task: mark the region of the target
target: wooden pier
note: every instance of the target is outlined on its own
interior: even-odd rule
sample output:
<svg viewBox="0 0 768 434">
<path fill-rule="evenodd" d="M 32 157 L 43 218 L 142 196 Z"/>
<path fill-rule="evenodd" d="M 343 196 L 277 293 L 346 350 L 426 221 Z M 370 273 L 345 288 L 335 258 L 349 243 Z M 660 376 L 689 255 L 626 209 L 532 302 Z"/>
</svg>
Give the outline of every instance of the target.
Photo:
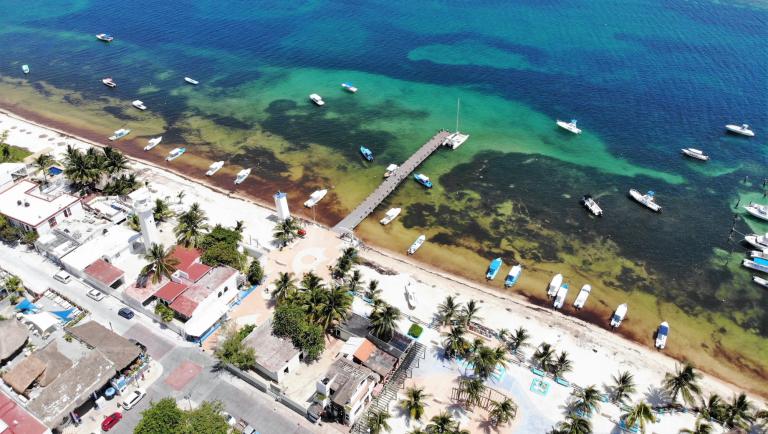
<svg viewBox="0 0 768 434">
<path fill-rule="evenodd" d="M 388 197 L 399 185 L 404 180 L 428 157 L 440 147 L 451 133 L 442 129 L 434 136 L 417 150 L 414 154 L 391 175 L 387 178 L 361 203 L 347 216 L 333 227 L 334 231 L 341 234 L 350 232 L 378 207 L 380 203 Z"/>
</svg>

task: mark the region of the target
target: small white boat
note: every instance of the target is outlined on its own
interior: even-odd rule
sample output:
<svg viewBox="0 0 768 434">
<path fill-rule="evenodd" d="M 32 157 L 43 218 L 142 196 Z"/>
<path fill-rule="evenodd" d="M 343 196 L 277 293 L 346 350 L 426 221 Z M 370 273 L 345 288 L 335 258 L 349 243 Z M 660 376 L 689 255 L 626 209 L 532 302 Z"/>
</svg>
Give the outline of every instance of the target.
<svg viewBox="0 0 768 434">
<path fill-rule="evenodd" d="M 518 280 L 521 274 L 522 270 L 522 265 L 514 265 L 510 270 L 505 280 L 505 284 L 504 285 L 506 289 L 514 285 Z"/>
<path fill-rule="evenodd" d="M 591 195 L 587 194 L 582 197 L 581 201 L 582 205 L 590 211 L 594 215 L 598 217 L 602 217 L 603 213 L 602 209 L 600 207 L 597 203 L 592 197 Z"/>
<path fill-rule="evenodd" d="M 390 177 L 398 168 L 399 166 L 395 164 L 389 164 L 386 169 L 384 176 L 386 178 Z"/>
<path fill-rule="evenodd" d="M 737 125 L 733 124 L 729 124 L 725 126 L 728 131 L 737 134 L 749 137 L 754 137 L 755 133 L 750 129 L 748 124 Z"/>
<path fill-rule="evenodd" d="M 642 194 L 638 191 L 634 189 L 629 189 L 629 196 L 633 199 L 655 212 L 661 212 L 662 207 L 655 202 L 655 194 L 653 191 L 649 191 L 645 194 Z"/>
<path fill-rule="evenodd" d="M 409 289 L 409 286 L 406 286 L 405 291 L 405 297 L 408 304 L 411 309 L 415 308 L 416 304 L 416 300 L 414 292 Z"/>
<path fill-rule="evenodd" d="M 577 297 L 573 304 L 574 308 L 579 309 L 583 308 L 589 296 L 591 291 L 591 287 L 589 284 L 585 284 L 581 289 L 577 296 Z"/>
<path fill-rule="evenodd" d="M 753 282 L 757 284 L 766 288 L 768 288 L 768 280 L 761 278 L 757 276 L 753 276 Z"/>
<path fill-rule="evenodd" d="M 146 107 L 142 101 L 138 100 L 134 100 L 132 103 L 132 105 L 136 108 L 140 110 L 146 110 L 147 107 Z"/>
<path fill-rule="evenodd" d="M 577 120 L 574 119 L 569 122 L 567 122 L 559 120 L 556 121 L 557 126 L 566 130 L 574 134 L 581 134 L 582 130 L 577 127 Z"/>
<path fill-rule="evenodd" d="M 612 328 L 616 328 L 620 326 L 621 323 L 624 319 L 626 315 L 629 306 L 625 303 L 618 306 L 611 319 L 610 324 Z"/>
<path fill-rule="evenodd" d="M 22 70 L 24 74 L 29 74 L 30 70 L 29 66 L 27 64 L 23 64 L 25 65 L 22 65 Z"/>
<path fill-rule="evenodd" d="M 130 129 L 126 129 L 122 128 L 118 130 L 116 130 L 113 134 L 113 135 L 108 138 L 111 141 L 117 140 L 128 135 L 131 131 Z"/>
<path fill-rule="evenodd" d="M 768 206 L 757 204 L 751 203 L 744 207 L 748 213 L 755 217 L 768 221 Z"/>
<path fill-rule="evenodd" d="M 563 278 L 562 274 L 556 274 L 552 279 L 548 287 L 547 294 L 550 297 L 554 297 L 557 293 L 562 284 L 563 280 Z"/>
<path fill-rule="evenodd" d="M 108 87 L 113 88 L 117 87 L 116 83 L 115 83 L 111 77 L 107 77 L 102 79 L 102 83 Z"/>
<path fill-rule="evenodd" d="M 186 152 L 186 148 L 182 147 L 180 148 L 176 148 L 170 151 L 167 157 L 166 156 L 166 161 L 172 161 L 178 158 Z"/>
<path fill-rule="evenodd" d="M 158 145 L 162 140 L 162 136 L 159 136 L 148 140 L 148 144 L 144 147 L 144 151 L 148 151 L 152 149 Z"/>
<path fill-rule="evenodd" d="M 420 235 L 409 248 L 407 252 L 410 255 L 412 255 L 422 246 L 426 239 L 425 235 Z"/>
<path fill-rule="evenodd" d="M 751 234 L 745 236 L 744 239 L 747 243 L 760 250 L 768 250 L 768 234 L 763 235 Z"/>
<path fill-rule="evenodd" d="M 314 93 L 309 95 L 309 99 L 318 106 L 323 106 L 325 103 L 320 95 Z"/>
<path fill-rule="evenodd" d="M 763 272 L 768 274 L 768 260 L 761 258 L 754 258 L 750 259 L 743 259 L 742 264 L 744 267 Z"/>
<path fill-rule="evenodd" d="M 96 38 L 104 42 L 112 42 L 114 38 L 114 37 L 108 34 L 104 33 L 101 33 L 96 35 Z"/>
<path fill-rule="evenodd" d="M 768 250 L 759 251 L 755 250 L 751 250 L 750 253 L 750 257 L 753 258 L 759 258 L 768 259 Z"/>
<path fill-rule="evenodd" d="M 356 93 L 358 90 L 359 89 L 350 83 L 346 82 L 341 84 L 341 87 L 351 93 Z"/>
<path fill-rule="evenodd" d="M 185 82 L 186 82 L 193 85 L 198 85 L 199 83 L 200 82 L 189 77 L 184 77 Z"/>
<path fill-rule="evenodd" d="M 246 169 L 243 169 L 239 171 L 235 179 L 234 184 L 238 185 L 245 181 L 245 179 L 249 176 L 251 172 L 250 168 Z"/>
<path fill-rule="evenodd" d="M 304 202 L 304 206 L 308 208 L 312 208 L 321 200 L 325 197 L 328 191 L 327 189 L 318 190 L 313 192 L 310 196 L 308 200 Z"/>
<path fill-rule="evenodd" d="M 444 140 L 443 145 L 451 148 L 452 149 L 456 149 L 460 146 L 467 141 L 470 136 L 467 134 L 463 134 L 457 131 L 451 134 Z"/>
<path fill-rule="evenodd" d="M 384 218 L 381 219 L 380 222 L 383 226 L 388 224 L 396 218 L 401 212 L 401 208 L 393 208 L 389 210 L 388 210 Z"/>
<path fill-rule="evenodd" d="M 708 155 L 704 154 L 701 150 L 694 148 L 684 148 L 680 150 L 683 154 L 692 158 L 697 159 L 703 161 L 707 161 L 711 158 Z"/>
<path fill-rule="evenodd" d="M 669 324 L 665 321 L 660 324 L 660 325 L 657 331 L 656 336 L 655 343 L 655 347 L 660 350 L 665 348 L 669 331 Z"/>
<path fill-rule="evenodd" d="M 206 176 L 212 176 L 224 166 L 224 161 L 218 161 L 213 163 L 209 166 L 209 168 L 207 172 L 206 171 Z"/>
<path fill-rule="evenodd" d="M 563 284 L 558 290 L 554 301 L 553 306 L 556 309 L 561 309 L 567 296 L 568 291 L 569 289 L 567 284 Z"/>
</svg>

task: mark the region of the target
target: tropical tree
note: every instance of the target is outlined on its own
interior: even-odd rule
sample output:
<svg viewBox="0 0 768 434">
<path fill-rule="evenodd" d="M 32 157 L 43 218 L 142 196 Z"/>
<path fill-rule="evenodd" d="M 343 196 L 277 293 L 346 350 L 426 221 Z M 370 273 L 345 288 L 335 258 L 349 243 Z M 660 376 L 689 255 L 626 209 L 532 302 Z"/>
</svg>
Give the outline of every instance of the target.
<svg viewBox="0 0 768 434">
<path fill-rule="evenodd" d="M 179 204 L 181 204 L 183 200 L 183 199 L 186 195 L 186 193 L 184 190 L 180 190 L 176 195 L 178 205 Z"/>
<path fill-rule="evenodd" d="M 333 324 L 335 324 L 347 318 L 353 299 L 343 287 L 337 286 L 328 291 L 324 301 L 318 306 L 319 317 L 324 330 L 328 332 Z"/>
<path fill-rule="evenodd" d="M 451 327 L 449 331 L 443 335 L 444 338 L 443 345 L 445 356 L 449 359 L 462 355 L 466 352 L 469 347 L 469 344 L 464 335 L 466 330 L 462 325 L 458 324 Z"/>
<path fill-rule="evenodd" d="M 707 420 L 716 420 L 722 422 L 725 418 L 725 412 L 726 408 L 720 396 L 716 394 L 710 394 L 706 401 L 702 400 L 702 405 L 699 410 L 699 413 L 701 417 Z"/>
<path fill-rule="evenodd" d="M 484 380 L 480 378 L 475 377 L 471 378 L 465 378 L 461 380 L 459 391 L 459 396 L 463 399 L 465 406 L 469 409 L 479 404 L 485 390 Z"/>
<path fill-rule="evenodd" d="M 559 423 L 554 430 L 550 431 L 550 434 L 587 434 L 592 433 L 591 423 L 588 419 L 572 414 L 566 416 L 565 420 Z"/>
<path fill-rule="evenodd" d="M 50 154 L 39 154 L 34 160 L 34 167 L 42 172 L 45 185 L 47 183 L 48 168 L 56 162 Z"/>
<path fill-rule="evenodd" d="M 264 271 L 260 261 L 257 259 L 255 259 L 250 263 L 247 274 L 247 279 L 250 284 L 253 285 L 261 284 L 264 278 Z"/>
<path fill-rule="evenodd" d="M 239 233 L 241 234 L 243 233 L 245 228 L 245 224 L 243 220 L 237 220 L 233 229 L 234 231 Z"/>
<path fill-rule="evenodd" d="M 296 290 L 295 280 L 293 278 L 291 273 L 285 272 L 280 272 L 278 277 L 274 282 L 274 289 L 270 295 L 275 299 L 276 304 L 280 304 L 291 296 Z"/>
<path fill-rule="evenodd" d="M 336 265 L 332 269 L 332 274 L 333 278 L 338 279 L 344 278 L 354 264 L 358 262 L 358 254 L 357 250 L 353 247 L 348 247 L 343 250 L 341 257 L 337 261 Z"/>
<path fill-rule="evenodd" d="M 254 348 L 244 345 L 243 341 L 249 332 L 240 332 L 233 325 L 224 330 L 224 339 L 218 343 L 214 353 L 215 357 L 221 362 L 231 364 L 241 369 L 251 369 L 255 364 L 255 352 Z"/>
<path fill-rule="evenodd" d="M 419 427 L 417 427 L 412 430 L 407 433 L 409 434 L 430 434 L 426 430 Z"/>
<path fill-rule="evenodd" d="M 369 281 L 367 289 L 365 294 L 366 298 L 367 298 L 373 301 L 380 300 L 382 291 L 383 290 L 379 288 L 379 284 L 378 280 L 373 279 Z"/>
<path fill-rule="evenodd" d="M 452 434 L 455 429 L 458 428 L 457 423 L 453 419 L 451 415 L 447 411 L 443 411 L 434 416 L 430 419 L 430 423 L 426 427 L 427 432 L 431 434 Z"/>
<path fill-rule="evenodd" d="M 698 382 L 700 376 L 689 362 L 685 362 L 682 367 L 678 367 L 675 373 L 667 373 L 664 380 L 663 387 L 673 401 L 676 401 L 680 394 L 684 402 L 690 405 L 694 405 L 695 401 L 694 395 L 701 396 L 701 389 Z"/>
<path fill-rule="evenodd" d="M 744 393 L 740 393 L 739 395 L 734 397 L 731 403 L 730 403 L 725 406 L 724 419 L 724 424 L 726 428 L 747 428 L 749 424 L 755 421 L 755 418 L 752 414 L 753 406 Z"/>
<path fill-rule="evenodd" d="M 703 421 L 700 418 L 696 420 L 695 425 L 693 429 L 681 429 L 678 433 L 693 434 L 713 434 L 713 426 Z"/>
<path fill-rule="evenodd" d="M 324 288 L 324 284 L 322 278 L 320 277 L 311 270 L 303 275 L 300 288 L 302 291 L 309 292 L 320 288 Z"/>
<path fill-rule="evenodd" d="M 172 256 L 172 248 L 167 249 L 161 244 L 153 243 L 143 258 L 149 262 L 142 270 L 142 275 L 147 275 L 152 272 L 152 282 L 156 284 L 160 282 L 164 278 L 170 279 L 171 275 L 176 271 L 179 260 Z"/>
<path fill-rule="evenodd" d="M 590 415 L 593 411 L 595 412 L 599 411 L 601 399 L 601 395 L 597 388 L 593 385 L 587 387 L 582 389 L 577 389 L 574 394 L 574 400 L 571 407 L 574 412 L 583 415 Z"/>
<path fill-rule="evenodd" d="M 112 179 L 102 188 L 102 192 L 107 195 L 125 196 L 139 188 L 140 184 L 134 173 L 125 174 L 125 173 Z"/>
<path fill-rule="evenodd" d="M 90 189 L 101 179 L 103 172 L 101 155 L 95 153 L 95 148 L 89 148 L 87 153 L 83 153 L 70 145 L 67 149 L 64 161 L 64 173 L 67 178 L 79 187 Z"/>
<path fill-rule="evenodd" d="M 510 423 L 516 416 L 518 407 L 511 398 L 506 398 L 499 402 L 495 401 L 491 403 L 491 409 L 489 413 L 489 421 L 492 427 L 496 427 Z"/>
<path fill-rule="evenodd" d="M 373 311 L 370 316 L 371 324 L 371 330 L 374 335 L 383 341 L 387 342 L 391 339 L 396 327 L 396 323 L 402 316 L 402 315 L 399 309 L 393 306 L 386 304 L 382 309 Z"/>
<path fill-rule="evenodd" d="M 497 352 L 493 349 L 484 345 L 482 345 L 471 354 L 470 359 L 474 366 L 474 375 L 475 375 L 484 380 L 490 377 L 499 362 Z"/>
<path fill-rule="evenodd" d="M 155 306 L 154 313 L 159 316 L 162 321 L 166 323 L 171 321 L 174 317 L 174 311 L 170 308 L 164 304 L 158 301 Z"/>
<path fill-rule="evenodd" d="M 179 215 L 177 225 L 174 229 L 174 234 L 176 235 L 178 243 L 186 247 L 199 247 L 209 227 L 207 223 L 207 217 L 204 211 L 200 209 L 199 204 L 195 203 L 189 210 Z"/>
<path fill-rule="evenodd" d="M 620 372 L 618 376 L 612 376 L 613 382 L 612 399 L 614 403 L 623 403 L 630 398 L 630 395 L 634 393 L 636 389 L 633 375 L 627 371 Z"/>
<path fill-rule="evenodd" d="M 347 286 L 348 290 L 356 293 L 357 290 L 360 286 L 362 282 L 362 275 L 359 270 L 355 269 L 349 277 L 347 282 Z"/>
<path fill-rule="evenodd" d="M 535 352 L 532 357 L 533 360 L 542 370 L 549 371 L 553 365 L 553 360 L 555 353 L 555 351 L 549 343 L 542 342 Z"/>
<path fill-rule="evenodd" d="M 645 433 L 647 423 L 652 423 L 655 419 L 650 405 L 644 401 L 637 404 L 633 407 L 624 415 L 626 426 L 630 428 L 638 424 L 642 433 Z"/>
<path fill-rule="evenodd" d="M 273 231 L 273 235 L 280 245 L 281 248 L 286 246 L 298 237 L 298 233 L 301 228 L 299 222 L 292 218 L 288 218 L 277 223 Z"/>
<path fill-rule="evenodd" d="M 411 387 L 405 390 L 405 398 L 400 403 L 401 409 L 406 413 L 408 418 L 413 420 L 420 421 L 424 413 L 426 404 L 425 401 L 430 395 L 425 393 L 423 387 Z"/>
<path fill-rule="evenodd" d="M 7 142 L 7 138 L 9 133 L 8 130 L 3 130 L 5 131 L 0 132 L 0 162 L 5 162 L 11 160 L 11 147 Z"/>
<path fill-rule="evenodd" d="M 102 164 L 104 171 L 111 176 L 118 174 L 128 169 L 128 159 L 119 151 L 111 147 L 105 147 L 103 150 L 103 155 Z"/>
<path fill-rule="evenodd" d="M 163 199 L 157 198 L 155 202 L 155 206 L 153 212 L 153 216 L 156 222 L 165 222 L 174 215 L 173 211 L 169 207 L 167 203 Z"/>
<path fill-rule="evenodd" d="M 444 326 L 448 326 L 451 325 L 452 321 L 456 319 L 459 314 L 461 308 L 460 304 L 456 302 L 454 297 L 449 295 L 445 299 L 438 307 L 438 313 L 439 323 Z"/>
<path fill-rule="evenodd" d="M 527 345 L 530 339 L 530 336 L 528 332 L 525 328 L 521 326 L 516 329 L 510 336 L 508 340 L 508 344 L 509 348 L 513 353 L 517 353 L 521 348 Z"/>
<path fill-rule="evenodd" d="M 572 361 L 569 359 L 567 351 L 562 351 L 557 358 L 551 365 L 550 371 L 554 376 L 559 377 L 572 370 Z"/>
<path fill-rule="evenodd" d="M 475 300 L 470 300 L 463 308 L 461 311 L 461 320 L 464 324 L 468 326 L 470 322 L 471 322 L 477 319 L 477 314 L 480 308 L 478 304 Z"/>
<path fill-rule="evenodd" d="M 369 415 L 368 420 L 368 425 L 369 433 L 374 434 L 380 434 L 385 431 L 389 432 L 391 428 L 388 421 L 391 416 L 386 410 L 380 410 L 376 411 L 372 411 Z"/>
</svg>

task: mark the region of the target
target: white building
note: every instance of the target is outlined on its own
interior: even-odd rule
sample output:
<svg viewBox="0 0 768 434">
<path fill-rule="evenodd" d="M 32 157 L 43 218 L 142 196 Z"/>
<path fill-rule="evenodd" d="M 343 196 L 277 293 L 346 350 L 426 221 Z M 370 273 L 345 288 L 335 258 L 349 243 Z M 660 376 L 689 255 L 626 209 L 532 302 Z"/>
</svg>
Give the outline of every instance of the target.
<svg viewBox="0 0 768 434">
<path fill-rule="evenodd" d="M 41 235 L 47 234 L 63 220 L 83 213 L 83 209 L 79 198 L 67 193 L 59 186 L 55 185 L 48 189 L 42 189 L 37 183 L 24 179 L 13 183 L 8 183 L 0 188 L 0 213 L 8 219 L 9 223 L 26 231 L 34 231 Z"/>
<path fill-rule="evenodd" d="M 302 356 L 300 349 L 295 348 L 290 338 L 283 338 L 276 336 L 272 333 L 272 319 L 270 318 L 250 333 L 243 341 L 244 346 L 249 347 L 254 349 L 255 357 L 255 370 L 274 381 L 280 383 L 285 375 L 298 369 Z"/>
<path fill-rule="evenodd" d="M 353 425 L 358 418 L 363 414 L 365 409 L 372 399 L 372 393 L 379 379 L 378 375 L 368 368 L 340 356 L 331 366 L 326 375 L 316 383 L 316 400 L 334 416 L 347 425 Z"/>
<path fill-rule="evenodd" d="M 274 196 L 276 210 L 279 221 L 284 221 L 290 218 L 290 214 L 288 206 L 287 198 L 287 194 L 283 192 L 277 192 Z"/>
<path fill-rule="evenodd" d="M 153 244 L 161 244 L 159 232 L 154 217 L 154 205 L 148 190 L 144 187 L 131 193 L 128 197 L 133 201 L 132 205 L 134 211 L 138 217 L 139 222 L 144 243 L 145 251 L 149 250 Z"/>
</svg>

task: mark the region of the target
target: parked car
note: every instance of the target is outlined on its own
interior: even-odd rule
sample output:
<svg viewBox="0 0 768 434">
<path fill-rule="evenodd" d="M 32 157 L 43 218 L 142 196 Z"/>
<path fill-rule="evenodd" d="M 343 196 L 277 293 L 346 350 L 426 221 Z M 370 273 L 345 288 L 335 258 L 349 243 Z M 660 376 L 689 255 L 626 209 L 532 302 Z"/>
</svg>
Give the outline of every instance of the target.
<svg viewBox="0 0 768 434">
<path fill-rule="evenodd" d="M 114 427 L 123 417 L 120 412 L 115 412 L 105 418 L 101 425 L 102 431 L 108 431 Z"/>
<path fill-rule="evenodd" d="M 87 292 L 87 296 L 97 301 L 98 301 L 102 300 L 105 296 L 103 293 L 95 289 L 94 289 Z"/>
<path fill-rule="evenodd" d="M 146 396 L 146 390 L 139 388 L 127 395 L 122 403 L 123 410 L 129 410 L 133 408 L 140 400 Z"/>
<path fill-rule="evenodd" d="M 72 276 L 67 272 L 63 270 L 61 270 L 56 273 L 53 276 L 54 279 L 59 281 L 65 284 L 68 284 L 72 278 Z"/>
<path fill-rule="evenodd" d="M 131 319 L 133 318 L 135 314 L 131 309 L 127 308 L 123 307 L 125 308 L 121 308 L 118 312 L 118 315 L 122 317 L 127 319 Z"/>
<path fill-rule="evenodd" d="M 230 427 L 234 427 L 237 423 L 237 419 L 230 414 L 226 412 L 221 413 L 224 418 L 226 422 Z"/>
</svg>

